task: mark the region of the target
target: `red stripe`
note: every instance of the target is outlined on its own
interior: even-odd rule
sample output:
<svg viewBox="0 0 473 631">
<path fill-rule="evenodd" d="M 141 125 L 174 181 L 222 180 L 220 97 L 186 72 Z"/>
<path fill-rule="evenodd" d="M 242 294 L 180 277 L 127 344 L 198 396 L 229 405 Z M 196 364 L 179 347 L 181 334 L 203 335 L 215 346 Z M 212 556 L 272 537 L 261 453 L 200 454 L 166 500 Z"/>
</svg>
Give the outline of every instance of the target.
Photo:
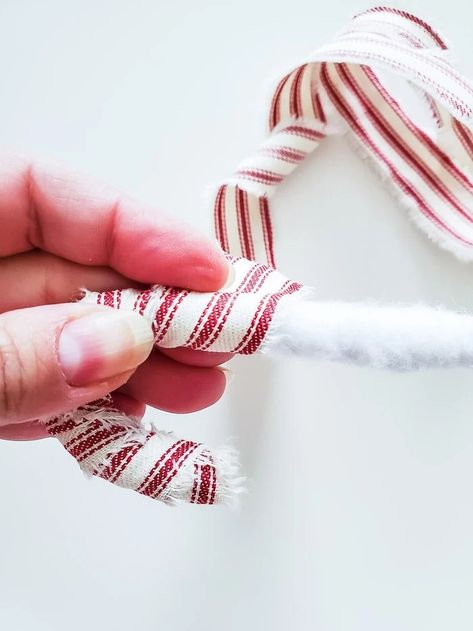
<svg viewBox="0 0 473 631">
<path fill-rule="evenodd" d="M 210 332 L 212 334 L 208 336 L 200 347 L 195 344 L 190 347 L 194 350 L 205 350 L 209 348 L 217 338 L 221 332 L 227 320 L 236 301 L 239 295 L 235 292 L 233 295 L 229 293 L 230 299 L 226 304 L 220 315 L 220 321 L 217 327 L 214 326 L 214 330 Z"/>
<path fill-rule="evenodd" d="M 215 503 L 217 482 L 217 474 L 215 466 L 213 465 L 211 455 L 207 454 L 211 463 L 199 465 L 195 464 L 194 469 L 194 482 L 190 502 L 193 503 L 203 505 L 211 505 Z"/>
<path fill-rule="evenodd" d="M 435 122 L 437 129 L 441 128 L 443 124 L 439 109 L 433 97 L 429 94 L 424 92 L 422 95 L 426 101 L 429 107 L 432 117 Z"/>
<path fill-rule="evenodd" d="M 257 284 L 255 284 L 254 288 L 252 293 L 259 293 L 261 288 L 262 288 L 268 278 L 273 272 L 272 268 L 265 267 L 261 269 L 263 270 L 263 272 L 260 277 Z"/>
<path fill-rule="evenodd" d="M 234 213 L 237 223 L 239 243 L 240 249 L 243 257 L 245 257 L 245 250 L 244 243 L 245 237 L 243 224 L 239 204 L 239 187 L 235 185 L 233 192 L 233 206 L 232 211 Z"/>
<path fill-rule="evenodd" d="M 141 445 L 138 445 L 135 450 L 131 453 L 129 455 L 123 463 L 121 467 L 116 470 L 115 473 L 110 480 L 111 482 L 115 482 L 126 469 L 131 462 L 142 448 L 148 443 L 148 441 L 156 435 L 155 431 L 150 431 L 146 436 Z"/>
<path fill-rule="evenodd" d="M 214 212 L 217 237 L 224 251 L 228 252 L 229 250 L 228 236 L 227 231 L 225 215 L 225 196 L 227 185 L 222 185 L 217 192 L 214 208 Z"/>
<path fill-rule="evenodd" d="M 165 487 L 169 475 L 173 469 L 178 470 L 180 467 L 180 463 L 184 455 L 197 445 L 197 444 L 190 441 L 183 441 L 176 449 L 171 452 L 165 460 L 163 460 L 162 464 L 148 484 L 141 492 L 144 495 L 151 496 L 159 493 L 160 489 Z"/>
<path fill-rule="evenodd" d="M 141 291 L 140 293 L 137 293 L 132 310 L 135 311 L 137 310 L 139 301 L 141 295 Z M 163 290 L 161 293 L 160 299 L 161 298 L 162 298 L 166 290 L 164 288 Z"/>
<path fill-rule="evenodd" d="M 321 122 L 326 123 L 326 118 L 325 113 L 323 109 L 321 101 L 320 96 L 314 85 L 311 89 L 312 95 L 312 100 L 315 117 L 319 119 Z"/>
<path fill-rule="evenodd" d="M 284 128 L 282 132 L 295 135 L 314 141 L 318 141 L 323 138 L 324 134 L 318 131 L 314 130 L 310 128 L 299 125 L 290 125 Z"/>
<path fill-rule="evenodd" d="M 86 413 L 93 413 L 99 410 L 104 409 L 110 409 L 113 404 L 110 395 L 105 395 L 107 396 L 102 397 L 91 402 L 85 405 L 80 408 L 82 410 Z"/>
<path fill-rule="evenodd" d="M 78 462 L 84 461 L 94 455 L 98 451 L 106 447 L 120 438 L 123 438 L 127 432 L 126 428 L 122 428 L 122 431 L 116 430 L 116 432 L 112 433 L 111 432 L 109 436 L 105 436 L 101 442 L 94 444 L 88 452 L 84 452 L 80 458 L 77 458 Z M 99 472 L 95 471 L 94 470 L 93 475 L 95 475 Z"/>
<path fill-rule="evenodd" d="M 150 299 L 151 295 L 151 290 L 148 289 L 138 292 L 135 299 L 133 307 L 133 311 L 138 311 L 142 315 Z M 119 309 L 121 304 L 121 290 L 116 290 L 115 295 L 116 302 L 115 308 Z"/>
<path fill-rule="evenodd" d="M 175 288 L 171 288 L 166 298 L 166 304 L 162 310 L 163 304 L 161 306 L 154 320 L 156 324 L 155 340 L 155 344 L 157 344 L 163 339 L 167 332 L 178 308 L 182 302 L 189 293 L 189 291 L 187 291 Z M 158 319 L 163 316 L 163 311 L 167 318 L 164 324 Z M 160 330 L 159 334 L 156 333 Z"/>
<path fill-rule="evenodd" d="M 139 302 L 138 311 L 140 315 L 144 315 L 143 314 L 148 304 L 152 294 L 152 290 L 146 290 L 141 293 L 141 296 Z"/>
<path fill-rule="evenodd" d="M 102 427 L 102 423 L 98 419 L 94 419 L 93 421 L 88 423 L 84 423 L 84 429 L 78 434 L 65 443 L 64 446 L 68 451 L 77 443 L 84 439 L 88 436 Z"/>
<path fill-rule="evenodd" d="M 153 329 L 155 336 L 159 333 L 161 327 L 165 319 L 167 313 L 172 303 L 176 298 L 176 293 L 178 290 L 167 287 L 163 289 L 160 298 L 160 304 L 158 309 L 153 319 Z M 136 308 L 139 302 L 139 296 L 135 302 Z"/>
<path fill-rule="evenodd" d="M 251 336 L 255 326 L 255 323 L 260 319 L 261 315 L 264 311 L 263 307 L 266 303 L 267 306 L 272 301 L 273 297 L 270 293 L 262 297 L 256 309 L 251 322 L 245 334 L 242 339 L 232 352 L 235 353 L 241 353 L 243 348 L 246 346 L 246 342 Z M 266 329 L 266 333 L 269 326 L 269 321 Z M 250 354 L 249 352 L 244 354 Z"/>
<path fill-rule="evenodd" d="M 105 427 L 100 423 L 100 429 L 93 432 L 68 450 L 70 454 L 76 458 L 79 462 L 94 454 L 97 451 L 102 448 L 104 442 L 108 443 L 116 439 L 120 435 L 126 433 L 126 428 L 119 426 Z"/>
<path fill-rule="evenodd" d="M 302 117 L 301 86 L 301 81 L 306 65 L 302 65 L 293 73 L 294 77 L 291 85 L 290 96 L 290 113 L 297 118 Z"/>
<path fill-rule="evenodd" d="M 285 85 L 288 80 L 290 75 L 288 74 L 280 81 L 277 87 L 273 96 L 270 110 L 269 123 L 269 127 L 271 131 L 279 122 L 280 120 L 280 97 Z"/>
<path fill-rule="evenodd" d="M 251 230 L 251 226 L 248 207 L 248 193 L 236 186 L 235 192 L 237 199 L 237 210 L 241 223 L 243 239 L 242 244 L 242 251 L 244 256 L 250 260 L 254 259 L 254 250 Z"/>
<path fill-rule="evenodd" d="M 201 444 L 188 441 L 171 455 L 161 468 L 158 474 L 150 484 L 150 490 L 143 490 L 143 494 L 150 496 L 156 499 L 163 493 L 184 464 L 200 445 Z"/>
<path fill-rule="evenodd" d="M 73 419 L 69 419 L 61 423 L 57 423 L 63 419 L 60 419 L 57 418 L 45 424 L 47 430 L 50 435 L 55 436 L 62 434 L 66 432 L 71 431 L 78 425 Z"/>
<path fill-rule="evenodd" d="M 116 473 L 117 469 L 123 462 L 130 452 L 134 452 L 137 448 L 137 445 L 128 445 L 121 448 L 118 452 L 114 454 L 110 460 L 109 464 L 98 473 L 99 477 L 112 482 L 111 477 Z"/>
<path fill-rule="evenodd" d="M 104 292 L 103 293 L 103 304 L 104 306 L 113 307 L 114 305 L 114 291 L 106 291 Z"/>
<path fill-rule="evenodd" d="M 101 422 L 98 420 L 99 429 L 94 428 L 94 430 L 89 433 L 81 440 L 77 442 L 72 446 L 68 448 L 66 447 L 71 455 L 76 458 L 79 462 L 94 454 L 94 453 L 114 440 L 120 435 L 126 434 L 127 430 L 124 426 L 118 425 L 107 427 L 103 426 Z"/>
<path fill-rule="evenodd" d="M 253 319 L 252 323 L 249 328 L 239 347 L 238 353 L 247 355 L 255 353 L 258 349 L 263 341 L 266 335 L 274 315 L 276 307 L 280 300 L 285 296 L 299 291 L 302 287 L 299 283 L 288 281 L 289 285 L 284 289 L 277 293 L 271 295 L 263 310 L 263 299 L 260 303 Z"/>
<path fill-rule="evenodd" d="M 456 134 L 463 146 L 465 150 L 472 159 L 473 157 L 473 139 L 471 131 L 465 126 L 457 120 L 453 118 L 452 122 L 452 126 Z"/>
<path fill-rule="evenodd" d="M 109 463 L 99 474 L 100 477 L 107 480 L 112 483 L 116 481 L 142 448 L 143 448 L 150 438 L 156 434 L 153 432 L 149 432 L 143 441 L 135 444 L 126 445 L 113 455 Z"/>
<path fill-rule="evenodd" d="M 148 473 L 143 481 L 136 490 L 137 492 L 141 493 L 142 491 L 148 484 L 153 477 L 160 466 L 167 456 L 179 447 L 179 446 L 185 442 L 181 439 L 172 444 L 160 457 L 154 464 Z"/>
<path fill-rule="evenodd" d="M 210 492 L 210 496 L 208 502 L 209 506 L 215 503 L 216 496 L 217 482 L 217 470 L 215 466 L 212 466 L 212 480 Z M 211 454 L 209 459 L 213 460 Z"/>
<path fill-rule="evenodd" d="M 283 176 L 277 173 L 268 170 L 260 169 L 254 169 L 244 168 L 237 171 L 235 175 L 240 178 L 248 179 L 264 184 L 275 184 L 279 183 L 283 180 Z"/>
<path fill-rule="evenodd" d="M 260 213 L 263 231 L 266 253 L 268 264 L 275 268 L 275 261 L 273 243 L 273 232 L 269 208 L 269 203 L 266 195 L 259 198 Z"/>
<path fill-rule="evenodd" d="M 201 466 L 196 463 L 194 465 L 194 478 L 193 487 L 190 500 L 190 503 L 195 503 L 196 495 L 197 495 L 198 487 L 200 480 L 200 467 Z"/>
<path fill-rule="evenodd" d="M 218 298 L 218 294 L 213 294 L 202 312 L 199 317 L 197 322 L 194 327 L 191 333 L 183 345 L 184 346 L 190 346 L 194 342 L 194 338 L 200 329 L 204 320 L 210 309 L 215 302 Z"/>
<path fill-rule="evenodd" d="M 200 476 L 201 480 L 200 485 L 199 495 L 196 503 L 201 505 L 211 503 L 207 500 L 209 500 L 211 485 L 211 478 L 212 474 L 213 466 L 209 464 L 205 464 L 200 466 Z"/>
<path fill-rule="evenodd" d="M 298 163 L 305 159 L 309 155 L 305 152 L 294 149 L 289 147 L 283 146 L 277 147 L 264 147 L 258 151 L 258 154 L 273 157 L 279 160 L 290 163 Z"/>
<path fill-rule="evenodd" d="M 226 306 L 231 299 L 231 294 L 227 293 L 221 293 L 206 320 L 204 325 L 201 329 L 199 334 L 190 346 L 195 349 L 202 348 L 202 347 L 213 333 L 219 319 L 224 311 Z M 185 343 L 187 347 L 189 344 Z"/>
<path fill-rule="evenodd" d="M 254 263 L 254 265 L 250 268 L 245 276 L 239 285 L 236 289 L 234 293 L 251 293 L 256 281 L 260 276 L 264 267 L 264 266 L 258 263 Z"/>
</svg>

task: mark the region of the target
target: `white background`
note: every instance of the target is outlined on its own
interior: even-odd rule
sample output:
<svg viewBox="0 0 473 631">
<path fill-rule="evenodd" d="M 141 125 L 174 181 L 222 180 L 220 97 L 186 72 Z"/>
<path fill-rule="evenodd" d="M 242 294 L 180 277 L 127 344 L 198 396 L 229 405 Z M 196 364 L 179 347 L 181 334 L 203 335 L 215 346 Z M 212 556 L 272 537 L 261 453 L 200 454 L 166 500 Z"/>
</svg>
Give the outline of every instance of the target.
<svg viewBox="0 0 473 631">
<path fill-rule="evenodd" d="M 97 480 L 86 482 L 71 457 L 53 440 L 29 444 L 0 444 L 0 628 L 10 631 L 140 630 L 209 631 L 312 629 L 319 631 L 465 631 L 473 629 L 473 373 L 461 370 L 399 375 L 334 365 L 248 359 L 234 362 L 236 376 L 225 398 L 211 410 L 185 417 L 154 413 L 162 427 L 216 444 L 234 436 L 250 490 L 238 513 L 219 508 L 168 508 Z M 352 1 L 290 0 L 174 1 L 0 1 L 0 141 L 5 149 L 50 156 L 115 184 L 208 230 L 211 222 L 202 197 L 206 185 L 223 179 L 262 140 L 268 90 L 282 68 L 328 40 L 365 3 Z M 437 249 L 412 226 L 369 169 L 340 141 L 329 141 L 286 185 L 275 203 L 280 268 L 290 276 L 317 287 L 321 298 L 421 301 L 463 309 L 473 308 L 472 267 Z M 468 0 L 406 2 L 405 7 L 440 25 L 471 72 L 473 4 Z"/>
</svg>

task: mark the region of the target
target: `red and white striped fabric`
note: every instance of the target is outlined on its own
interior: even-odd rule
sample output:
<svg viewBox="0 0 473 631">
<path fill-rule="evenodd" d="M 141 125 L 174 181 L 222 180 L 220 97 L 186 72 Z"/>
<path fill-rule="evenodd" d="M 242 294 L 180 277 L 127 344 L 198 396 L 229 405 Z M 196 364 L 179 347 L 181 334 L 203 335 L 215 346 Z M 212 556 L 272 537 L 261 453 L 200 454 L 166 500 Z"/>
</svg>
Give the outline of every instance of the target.
<svg viewBox="0 0 473 631">
<path fill-rule="evenodd" d="M 202 444 L 174 437 L 172 433 L 154 430 L 147 431 L 133 423 L 129 418 L 113 408 L 111 398 L 107 397 L 70 413 L 48 420 L 45 425 L 51 435 L 57 437 L 86 473 L 97 476 L 119 486 L 134 490 L 143 495 L 169 503 L 184 501 L 199 504 L 211 504 L 231 501 L 230 489 L 237 490 L 239 484 L 234 451 L 220 448 L 215 454 Z"/>
<path fill-rule="evenodd" d="M 394 187 L 401 200 L 411 212 L 411 217 L 429 236 L 461 258 L 473 259 L 473 85 L 454 65 L 443 40 L 425 21 L 398 9 L 377 7 L 356 16 L 332 43 L 317 50 L 302 64 L 284 76 L 275 90 L 269 113 L 270 137 L 253 156 L 240 164 L 231 180 L 219 188 L 215 203 L 215 225 L 218 238 L 223 248 L 231 253 L 275 265 L 273 229 L 268 200 L 283 181 L 318 145 L 326 135 L 348 134 Z"/>
<path fill-rule="evenodd" d="M 270 136 L 254 155 L 240 164 L 233 177 L 218 188 L 214 206 L 216 234 L 236 271 L 232 287 L 210 294 L 159 286 L 144 290 L 120 290 L 86 295 L 85 300 L 115 308 L 136 310 L 152 322 L 157 346 L 251 354 L 264 349 L 278 308 L 305 295 L 300 284 L 290 281 L 275 270 L 274 235 L 268 199 L 289 174 L 316 148 L 327 134 L 348 134 L 392 185 L 418 225 L 438 243 L 463 258 L 473 260 L 473 86 L 452 63 L 444 41 L 425 21 L 397 9 L 381 7 L 357 15 L 332 43 L 315 51 L 305 62 L 285 75 L 274 92 L 269 115 Z M 86 472 L 166 502 L 181 500 L 208 505 L 229 500 L 239 488 L 234 456 L 230 450 L 211 450 L 192 441 L 179 440 L 164 432 L 143 430 L 112 407 L 108 398 L 46 423 L 51 434 L 56 436 Z"/>
</svg>

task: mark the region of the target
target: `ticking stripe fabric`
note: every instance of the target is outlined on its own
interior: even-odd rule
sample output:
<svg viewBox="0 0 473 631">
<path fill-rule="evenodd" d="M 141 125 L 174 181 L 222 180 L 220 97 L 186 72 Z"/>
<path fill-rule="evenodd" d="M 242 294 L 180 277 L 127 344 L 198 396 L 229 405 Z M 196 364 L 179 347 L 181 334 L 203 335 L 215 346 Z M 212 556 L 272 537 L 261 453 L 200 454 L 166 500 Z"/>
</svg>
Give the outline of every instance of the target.
<svg viewBox="0 0 473 631">
<path fill-rule="evenodd" d="M 219 186 L 214 199 L 215 231 L 236 272 L 232 286 L 215 293 L 198 293 L 170 287 L 157 286 L 140 291 L 130 289 L 87 294 L 84 300 L 118 309 L 133 309 L 152 322 L 157 347 L 176 347 L 247 354 L 269 349 L 277 313 L 286 305 L 294 305 L 305 296 L 304 289 L 275 270 L 274 234 L 269 199 L 283 181 L 328 135 L 346 134 L 389 182 L 416 223 L 433 239 L 462 258 L 473 260 L 473 85 L 457 69 L 442 38 L 425 21 L 395 8 L 377 7 L 356 16 L 338 36 L 284 76 L 275 89 L 269 112 L 269 137 L 254 155 L 242 162 L 231 179 Z M 169 433 L 141 428 L 112 406 L 110 397 L 47 422 L 48 432 L 57 437 L 85 472 L 167 503 L 182 501 L 207 505 L 228 501 L 241 489 L 233 451 L 222 449 L 212 450 L 195 442 L 177 439 Z M 346 352 L 353 357 L 351 346 Z"/>
<path fill-rule="evenodd" d="M 215 204 L 215 228 L 220 243 L 226 251 L 275 266 L 274 241 L 270 209 L 270 198 L 287 176 L 311 153 L 327 135 L 346 134 L 392 185 L 418 225 L 442 246 L 470 261 L 473 257 L 473 84 L 454 66 L 444 40 L 423 20 L 398 9 L 377 7 L 356 16 L 332 43 L 317 50 L 302 64 L 284 76 L 275 89 L 269 113 L 270 137 L 254 154 L 239 165 L 232 179 L 218 189 Z"/>
<path fill-rule="evenodd" d="M 178 439 L 172 433 L 153 430 L 147 431 L 133 423 L 125 415 L 114 409 L 109 396 L 70 413 L 47 420 L 46 426 L 49 433 L 58 438 L 87 474 L 94 475 L 121 487 L 132 489 L 145 496 L 169 503 L 184 501 L 199 504 L 229 503 L 232 499 L 229 490 L 234 494 L 240 488 L 234 451 L 222 448 L 213 454 L 206 446 L 194 441 Z"/>
</svg>

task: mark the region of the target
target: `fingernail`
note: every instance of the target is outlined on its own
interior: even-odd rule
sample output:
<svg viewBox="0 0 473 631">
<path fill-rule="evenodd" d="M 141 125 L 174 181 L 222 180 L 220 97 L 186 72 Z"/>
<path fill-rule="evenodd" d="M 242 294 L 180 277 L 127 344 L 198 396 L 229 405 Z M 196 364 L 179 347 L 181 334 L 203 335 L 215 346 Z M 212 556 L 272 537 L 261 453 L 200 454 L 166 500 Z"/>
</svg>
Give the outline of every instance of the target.
<svg viewBox="0 0 473 631">
<path fill-rule="evenodd" d="M 225 377 L 226 382 L 226 386 L 227 388 L 232 381 L 233 381 L 234 377 L 234 372 L 231 370 L 227 368 L 220 368 L 221 372 L 223 372 Z"/>
<path fill-rule="evenodd" d="M 233 285 L 235 281 L 236 276 L 235 267 L 231 264 L 229 262 L 229 273 L 226 281 L 224 285 L 220 291 L 228 291 Z"/>
<path fill-rule="evenodd" d="M 67 382 L 71 385 L 82 386 L 100 382 L 135 368 L 145 360 L 152 350 L 153 336 L 151 326 L 145 318 L 133 312 L 110 310 L 106 313 L 91 314 L 67 323 L 60 334 L 58 345 L 58 353 L 59 361 Z"/>
</svg>

